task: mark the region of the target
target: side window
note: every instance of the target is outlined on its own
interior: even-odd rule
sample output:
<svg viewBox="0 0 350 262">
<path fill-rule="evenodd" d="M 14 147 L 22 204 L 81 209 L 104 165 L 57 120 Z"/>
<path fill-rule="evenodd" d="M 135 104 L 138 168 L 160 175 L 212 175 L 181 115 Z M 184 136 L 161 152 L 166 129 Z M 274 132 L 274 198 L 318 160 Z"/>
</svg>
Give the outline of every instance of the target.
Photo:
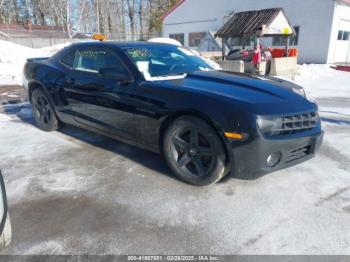
<svg viewBox="0 0 350 262">
<path fill-rule="evenodd" d="M 297 46 L 298 44 L 300 29 L 300 27 L 298 26 L 294 26 L 294 30 L 295 30 L 296 34 L 295 36 L 291 36 L 289 39 L 289 45 L 292 46 Z M 272 44 L 274 46 L 284 46 L 286 44 L 286 40 L 285 36 L 273 36 L 272 41 L 273 39 Z"/>
<path fill-rule="evenodd" d="M 183 33 L 179 33 L 177 34 L 169 34 L 169 38 L 174 39 L 181 43 L 183 46 L 184 44 L 184 35 Z"/>
<path fill-rule="evenodd" d="M 294 29 L 296 33 L 296 35 L 295 36 L 291 36 L 290 39 L 290 43 L 288 43 L 292 46 L 296 46 L 298 45 L 299 35 L 300 28 L 299 26 L 295 26 Z"/>
<path fill-rule="evenodd" d="M 343 32 L 345 31 L 340 30 L 339 29 L 338 34 L 337 40 L 342 40 Z"/>
<path fill-rule="evenodd" d="M 189 33 L 189 46 L 192 47 L 199 47 L 202 41 L 205 37 L 206 33 L 204 32 L 192 32 L 194 33 Z"/>
<path fill-rule="evenodd" d="M 101 52 L 103 52 L 104 51 L 84 50 L 79 50 L 76 55 L 74 63 L 74 68 L 78 70 L 98 73 L 99 71 L 98 65 L 99 61 L 99 57 L 101 56 Z"/>
<path fill-rule="evenodd" d="M 63 57 L 60 61 L 65 65 L 69 67 L 73 68 L 74 64 L 76 51 L 72 51 L 70 52 Z"/>
<path fill-rule="evenodd" d="M 337 39 L 339 40 L 343 40 L 346 41 L 350 39 L 350 32 L 348 31 L 344 31 L 340 30 L 339 32 L 338 30 L 338 35 Z"/>
<path fill-rule="evenodd" d="M 129 74 L 119 57 L 113 53 L 107 50 L 97 49 L 99 50 L 79 50 L 75 58 L 74 65 L 74 69 L 78 70 L 96 73 L 100 73 L 102 69 L 103 70 L 108 73 L 109 76 L 118 75 L 125 75 Z"/>
</svg>

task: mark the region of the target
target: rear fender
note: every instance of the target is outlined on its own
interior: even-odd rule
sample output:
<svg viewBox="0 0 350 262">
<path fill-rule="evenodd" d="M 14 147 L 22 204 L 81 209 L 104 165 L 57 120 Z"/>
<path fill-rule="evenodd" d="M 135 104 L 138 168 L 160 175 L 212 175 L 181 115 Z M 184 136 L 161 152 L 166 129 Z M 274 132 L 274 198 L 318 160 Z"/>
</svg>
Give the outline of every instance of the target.
<svg viewBox="0 0 350 262">
<path fill-rule="evenodd" d="M 28 87 L 28 97 L 30 102 L 32 102 L 31 99 L 32 93 L 36 88 L 40 88 L 45 94 L 49 101 L 52 107 L 55 108 L 55 104 L 51 96 L 48 91 L 42 83 L 36 80 L 33 80 L 29 82 Z"/>
</svg>

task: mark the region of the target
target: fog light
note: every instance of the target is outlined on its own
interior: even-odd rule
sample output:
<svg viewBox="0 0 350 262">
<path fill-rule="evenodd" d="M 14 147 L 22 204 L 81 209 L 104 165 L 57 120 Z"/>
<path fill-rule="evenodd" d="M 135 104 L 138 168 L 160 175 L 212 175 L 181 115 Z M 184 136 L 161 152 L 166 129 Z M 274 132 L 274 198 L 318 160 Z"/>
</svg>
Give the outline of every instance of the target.
<svg viewBox="0 0 350 262">
<path fill-rule="evenodd" d="M 279 162 L 281 159 L 281 153 L 279 152 L 276 152 L 272 153 L 272 154 L 268 156 L 267 161 L 267 166 L 272 167 L 276 166 Z"/>
</svg>

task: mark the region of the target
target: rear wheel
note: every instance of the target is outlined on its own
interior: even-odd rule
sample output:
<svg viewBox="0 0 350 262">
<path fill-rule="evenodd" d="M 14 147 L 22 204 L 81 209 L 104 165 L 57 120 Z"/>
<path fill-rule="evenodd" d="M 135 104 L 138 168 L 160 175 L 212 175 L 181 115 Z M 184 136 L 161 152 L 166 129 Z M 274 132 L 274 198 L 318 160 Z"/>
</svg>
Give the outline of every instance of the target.
<svg viewBox="0 0 350 262">
<path fill-rule="evenodd" d="M 54 111 L 53 107 L 50 103 L 49 100 L 46 95 L 40 88 L 36 88 L 33 92 L 31 98 L 32 107 L 33 111 L 34 117 L 39 128 L 46 131 L 53 131 L 58 129 L 60 124 L 58 119 Z"/>
<path fill-rule="evenodd" d="M 181 117 L 176 120 L 169 126 L 164 135 L 163 148 L 164 156 L 169 166 L 178 178 L 190 184 L 201 186 L 207 185 L 215 183 L 225 176 L 225 161 L 226 157 L 224 148 L 220 139 L 214 129 L 201 119 L 194 117 L 189 117 Z"/>
</svg>

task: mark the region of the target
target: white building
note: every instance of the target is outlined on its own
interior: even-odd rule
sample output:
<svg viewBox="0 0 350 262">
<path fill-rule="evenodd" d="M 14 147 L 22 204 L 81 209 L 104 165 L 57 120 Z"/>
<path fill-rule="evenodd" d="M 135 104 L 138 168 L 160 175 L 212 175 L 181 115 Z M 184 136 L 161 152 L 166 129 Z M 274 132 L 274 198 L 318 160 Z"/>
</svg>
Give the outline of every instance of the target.
<svg viewBox="0 0 350 262">
<path fill-rule="evenodd" d="M 291 45 L 295 45 L 299 50 L 299 63 L 321 63 L 350 62 L 350 0 L 182 0 L 175 7 L 163 16 L 163 37 L 175 38 L 188 47 L 195 48 L 199 46 L 201 41 L 209 31 L 216 31 L 221 28 L 231 15 L 238 12 L 260 9 L 282 7 L 290 21 L 298 33 L 296 38 L 291 39 Z M 269 42 L 274 46 L 281 46 L 283 42 L 276 38 Z"/>
</svg>

